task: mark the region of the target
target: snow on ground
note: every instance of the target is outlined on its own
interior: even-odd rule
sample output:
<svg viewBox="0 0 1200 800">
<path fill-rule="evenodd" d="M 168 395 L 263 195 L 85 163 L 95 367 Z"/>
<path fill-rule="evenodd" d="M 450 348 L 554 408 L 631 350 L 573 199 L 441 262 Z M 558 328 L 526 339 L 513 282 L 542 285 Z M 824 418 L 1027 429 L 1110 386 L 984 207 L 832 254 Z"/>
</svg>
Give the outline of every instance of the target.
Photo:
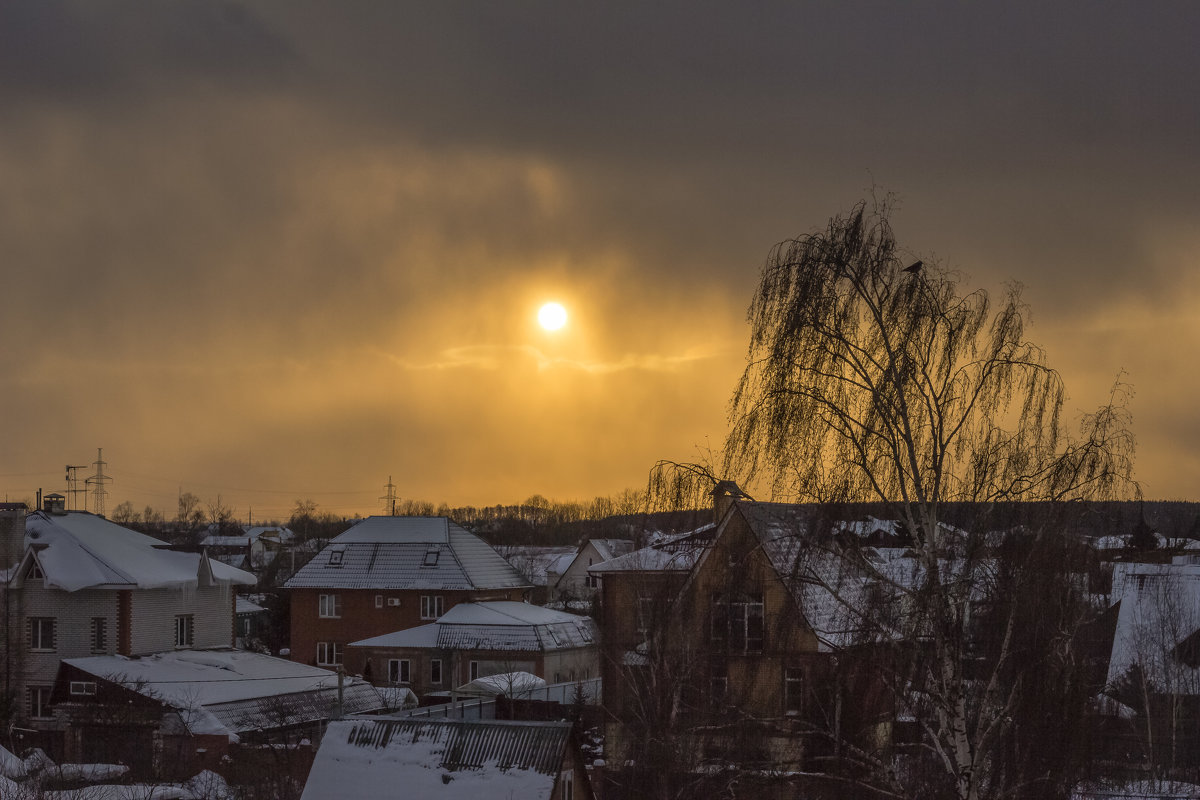
<svg viewBox="0 0 1200 800">
<path fill-rule="evenodd" d="M 0 775 L 9 778 L 21 778 L 26 776 L 28 771 L 24 761 L 2 746 L 0 746 Z"/>
<path fill-rule="evenodd" d="M 1145 780 L 1122 784 L 1110 784 L 1106 783 L 1076 787 L 1072 795 L 1072 800 L 1195 800 L 1200 797 L 1200 785 L 1182 782 Z"/>
</svg>

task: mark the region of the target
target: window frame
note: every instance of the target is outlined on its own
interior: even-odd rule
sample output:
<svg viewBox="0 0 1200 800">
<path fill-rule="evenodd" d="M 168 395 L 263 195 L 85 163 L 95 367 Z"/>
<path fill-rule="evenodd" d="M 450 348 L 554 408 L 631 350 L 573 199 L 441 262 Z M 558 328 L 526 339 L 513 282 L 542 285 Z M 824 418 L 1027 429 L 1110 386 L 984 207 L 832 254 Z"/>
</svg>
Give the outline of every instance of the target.
<svg viewBox="0 0 1200 800">
<path fill-rule="evenodd" d="M 341 643 L 334 641 L 317 641 L 317 647 L 316 662 L 318 666 L 338 666 L 342 664 L 342 647 Z"/>
<path fill-rule="evenodd" d="M 442 595 L 421 595 L 421 607 L 420 611 L 422 620 L 435 620 L 441 617 L 444 613 L 444 601 Z"/>
<path fill-rule="evenodd" d="M 320 593 L 318 596 L 318 618 L 323 619 L 340 619 L 342 616 L 342 602 L 340 593 Z"/>
<path fill-rule="evenodd" d="M 27 706 L 30 719 L 53 719 L 53 713 L 49 711 L 51 707 L 50 700 L 53 686 L 39 684 L 27 686 Z"/>
<path fill-rule="evenodd" d="M 193 614 L 177 614 L 175 617 L 175 648 L 189 648 L 194 646 L 195 640 L 195 622 Z"/>
<path fill-rule="evenodd" d="M 468 682 L 478 679 L 479 675 L 479 661 L 468 661 Z"/>
<path fill-rule="evenodd" d="M 429 667 L 430 685 L 442 685 L 442 659 L 431 659 L 429 663 Z"/>
<path fill-rule="evenodd" d="M 764 652 L 766 647 L 766 629 L 764 596 L 761 592 L 738 593 L 728 599 L 720 593 L 713 593 L 710 612 L 710 632 L 712 641 L 723 646 L 728 653 L 755 654 Z"/>
<path fill-rule="evenodd" d="M 388 682 L 393 685 L 408 684 L 412 684 L 412 660 L 405 658 L 389 658 L 387 662 Z"/>
<path fill-rule="evenodd" d="M 784 686 L 783 691 L 783 711 L 785 716 L 798 716 L 803 714 L 805 705 L 805 695 L 807 680 L 806 670 L 801 667 L 785 667 L 783 673 Z"/>
<path fill-rule="evenodd" d="M 56 652 L 57 628 L 56 617 L 40 617 L 28 617 L 27 639 L 29 650 L 33 652 Z"/>
<path fill-rule="evenodd" d="M 106 617 L 91 617 L 90 638 L 91 653 L 104 653 L 108 650 L 107 627 L 108 621 Z"/>
</svg>

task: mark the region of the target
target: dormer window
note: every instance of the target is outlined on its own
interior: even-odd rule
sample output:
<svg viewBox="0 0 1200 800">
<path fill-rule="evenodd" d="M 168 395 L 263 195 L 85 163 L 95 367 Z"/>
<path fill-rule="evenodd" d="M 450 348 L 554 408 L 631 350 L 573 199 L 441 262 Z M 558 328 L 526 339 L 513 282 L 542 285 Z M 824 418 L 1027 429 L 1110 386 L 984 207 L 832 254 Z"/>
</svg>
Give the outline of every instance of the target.
<svg viewBox="0 0 1200 800">
<path fill-rule="evenodd" d="M 437 566 L 440 550 L 436 549 L 430 549 L 425 554 L 423 562 L 423 566 Z"/>
<path fill-rule="evenodd" d="M 27 574 L 27 579 L 40 580 L 44 580 L 44 574 L 36 560 L 32 562 Z"/>
</svg>

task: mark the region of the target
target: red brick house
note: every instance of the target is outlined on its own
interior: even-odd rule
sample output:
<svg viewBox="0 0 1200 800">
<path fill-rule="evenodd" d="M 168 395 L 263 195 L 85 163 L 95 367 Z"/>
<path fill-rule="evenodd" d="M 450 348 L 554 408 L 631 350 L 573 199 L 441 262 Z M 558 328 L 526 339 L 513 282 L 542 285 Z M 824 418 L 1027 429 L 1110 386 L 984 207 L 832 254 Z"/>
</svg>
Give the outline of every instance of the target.
<svg viewBox="0 0 1200 800">
<path fill-rule="evenodd" d="M 377 516 L 364 519 L 333 540 L 284 584 L 291 593 L 291 659 L 327 668 L 343 664 L 345 646 L 351 642 L 431 623 L 459 603 L 493 600 L 521 601 L 532 585 L 486 542 L 445 517 L 403 517 Z"/>
</svg>

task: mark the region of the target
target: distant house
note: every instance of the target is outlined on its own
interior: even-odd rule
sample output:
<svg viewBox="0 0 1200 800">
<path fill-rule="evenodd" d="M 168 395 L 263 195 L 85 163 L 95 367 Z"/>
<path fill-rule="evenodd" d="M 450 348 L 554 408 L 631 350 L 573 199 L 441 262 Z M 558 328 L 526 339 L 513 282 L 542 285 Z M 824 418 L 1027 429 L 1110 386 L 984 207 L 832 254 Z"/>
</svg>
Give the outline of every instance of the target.
<svg viewBox="0 0 1200 800">
<path fill-rule="evenodd" d="M 257 638 L 262 627 L 270 612 L 265 608 L 244 595 L 236 595 L 235 600 L 235 615 L 236 619 L 235 628 L 236 642 L 239 647 L 244 647 L 248 640 Z"/>
<path fill-rule="evenodd" d="M 420 695 L 448 690 L 476 679 L 502 673 L 525 672 L 554 683 L 597 677 L 600 669 L 597 624 L 589 618 L 519 602 L 496 601 L 458 604 L 433 623 L 353 642 L 346 648 L 346 666 L 350 672 L 363 675 L 379 686 L 405 686 Z"/>
<path fill-rule="evenodd" d="M 332 667 L 343 663 L 343 650 L 349 643 L 434 622 L 459 603 L 492 600 L 520 601 L 532 584 L 481 539 L 444 517 L 400 517 L 375 516 L 364 519 L 334 539 L 284 584 L 291 593 L 291 658 L 305 663 Z"/>
<path fill-rule="evenodd" d="M 591 566 L 609 561 L 633 551 L 634 545 L 632 540 L 598 538 L 584 540 L 570 559 L 560 559 L 554 563 L 548 575 L 552 587 L 551 600 L 592 599 L 598 586 L 598 576 L 588 574 L 588 570 Z"/>
<path fill-rule="evenodd" d="M 573 738 L 571 722 L 513 722 L 436 719 L 358 719 L 331 723 L 318 752 L 300 800 L 376 800 L 402 791 L 404 796 L 432 800 L 588 800 L 593 797 L 581 756 Z"/>
<path fill-rule="evenodd" d="M 223 533 L 214 525 L 208 534 L 198 544 L 208 552 L 210 557 L 232 566 L 252 571 L 261 570 L 272 562 L 280 552 L 292 544 L 295 538 L 294 533 L 285 527 L 275 526 L 256 526 L 244 528 L 244 532 L 232 534 Z"/>
<path fill-rule="evenodd" d="M 543 605 L 550 601 L 553 588 L 561 569 L 560 565 L 564 566 L 574 558 L 577 548 L 564 546 L 509 545 L 500 545 L 496 549 L 533 587 L 528 598 L 533 603 Z"/>
<path fill-rule="evenodd" d="M 4 692 L 16 700 L 20 723 L 34 729 L 62 732 L 63 720 L 55 711 L 52 693 L 61 660 L 94 656 L 138 656 L 181 649 L 233 646 L 235 639 L 233 587 L 254 584 L 255 576 L 195 553 L 171 551 L 166 543 L 122 527 L 87 512 L 63 512 L 60 504 L 50 504 L 51 510 L 37 511 L 5 527 L 7 553 L 23 552 L 19 562 L 7 572 L 4 642 L 9 657 L 4 660 Z M 52 748 L 61 742 L 57 735 L 46 741 Z"/>
<path fill-rule="evenodd" d="M 319 738 L 327 721 L 342 714 L 378 710 L 386 705 L 378 692 L 366 682 L 344 678 L 335 672 L 261 654 L 234 650 L 185 650 L 132 658 L 114 655 L 64 659 L 51 699 L 65 721 L 64 760 L 86 763 L 127 763 L 139 774 L 166 777 L 191 775 L 202 768 L 216 768 L 232 743 L 287 744 Z"/>
</svg>

